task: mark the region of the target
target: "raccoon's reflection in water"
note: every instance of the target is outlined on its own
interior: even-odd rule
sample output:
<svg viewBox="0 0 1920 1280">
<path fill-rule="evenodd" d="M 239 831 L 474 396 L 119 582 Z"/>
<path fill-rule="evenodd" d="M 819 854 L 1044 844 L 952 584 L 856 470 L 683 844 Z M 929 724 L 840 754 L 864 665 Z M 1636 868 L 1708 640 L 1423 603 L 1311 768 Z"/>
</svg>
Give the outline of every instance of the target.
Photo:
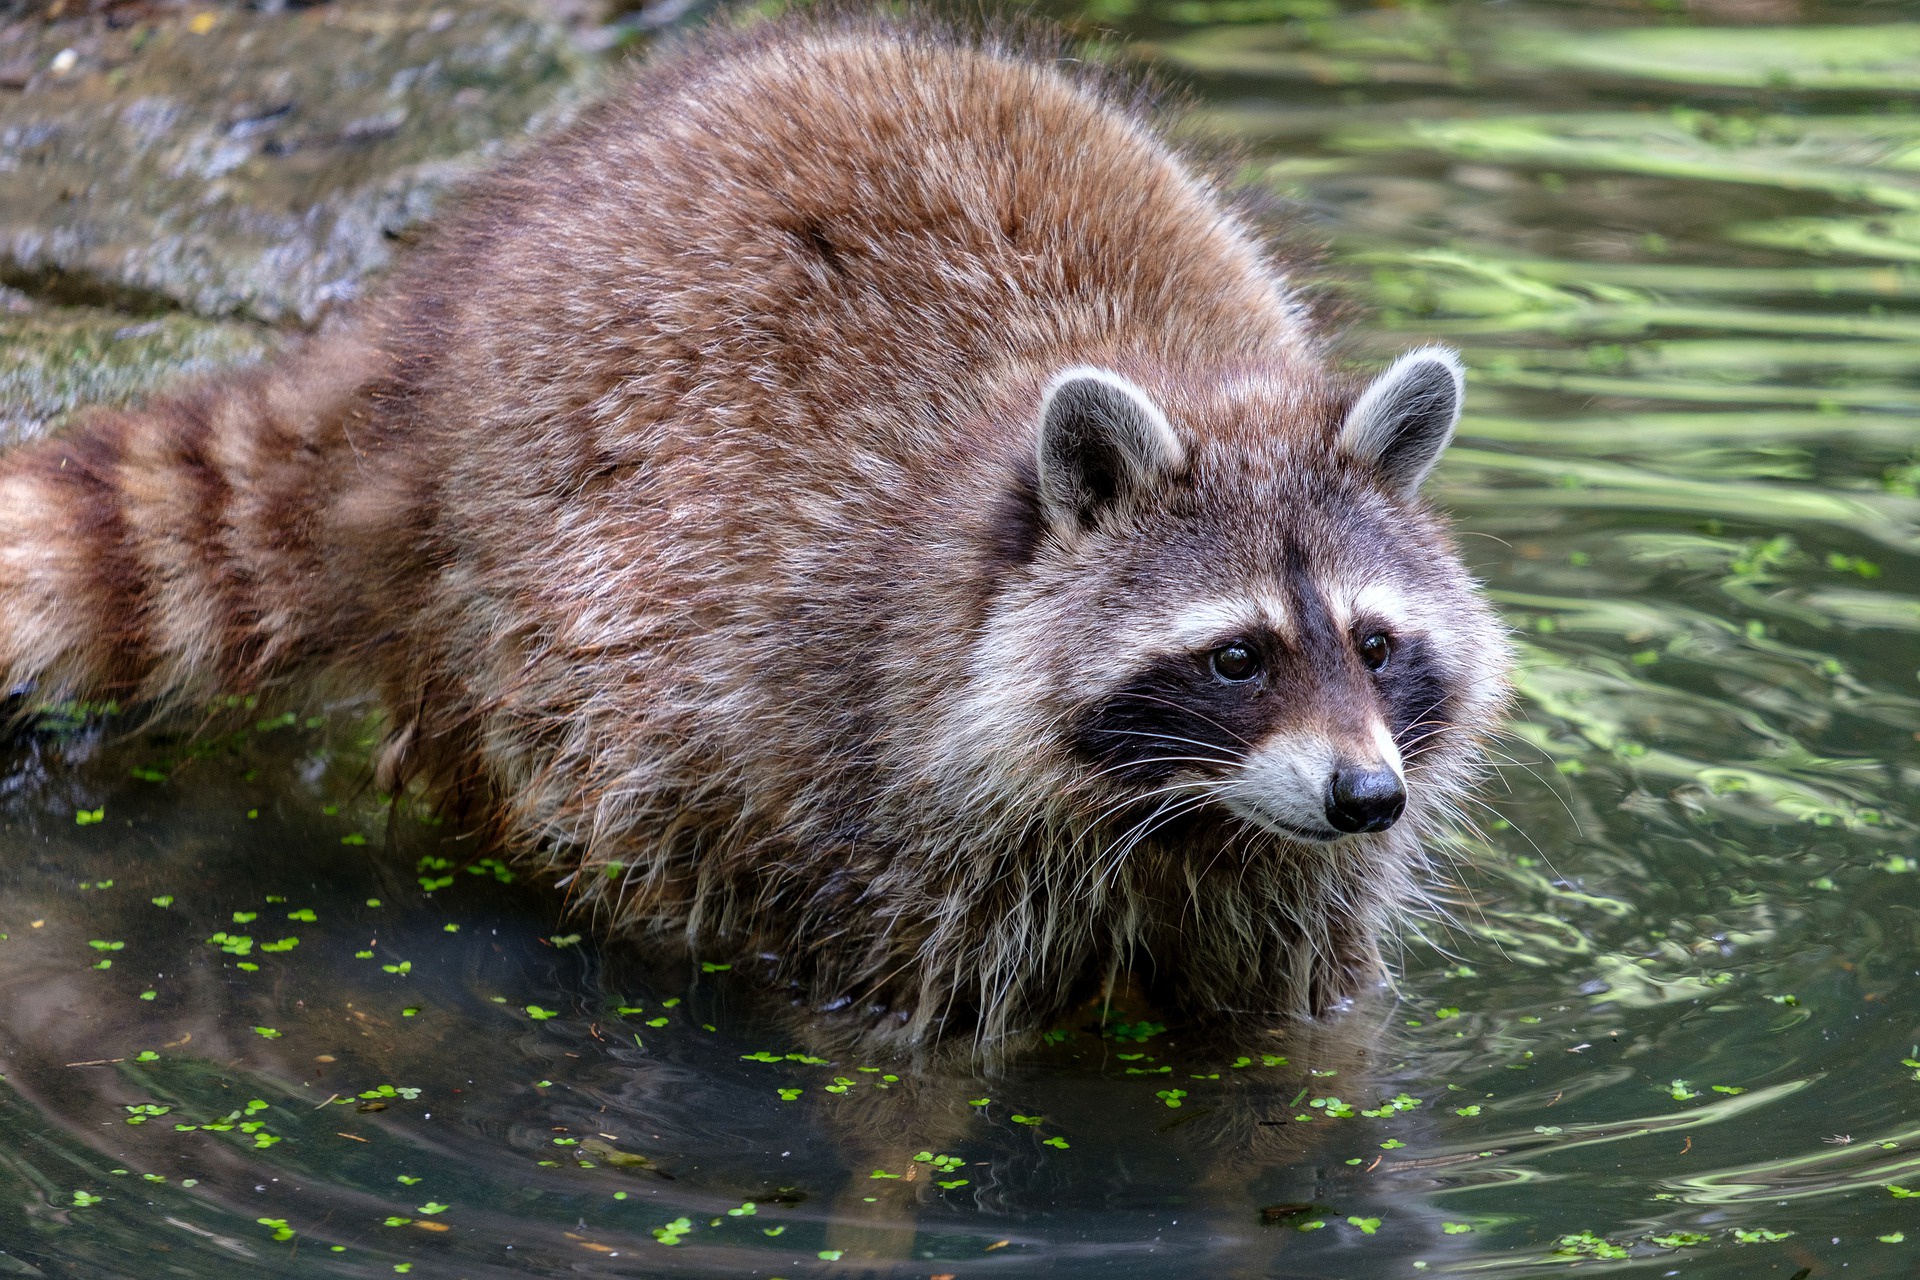
<svg viewBox="0 0 1920 1280">
<path fill-rule="evenodd" d="M 1433 1180 L 1376 1146 L 1383 1134 L 1353 1127 L 1353 1110 L 1397 1093 L 1388 999 L 1379 996 L 1329 1022 L 1264 1029 L 1254 1018 L 1241 1025 L 1174 1025 L 1142 1042 L 1124 1036 L 1157 1025 L 1123 1022 L 1115 1006 L 1092 1003 L 1061 1024 L 1058 1043 L 1003 1061 L 990 1076 L 971 1075 L 977 1062 L 949 1053 L 943 1061 L 920 1061 L 885 1093 L 877 1091 L 855 1111 L 824 1097 L 813 1099 L 812 1124 L 831 1135 L 850 1176 L 834 1203 L 829 1239 L 849 1257 L 905 1259 L 943 1224 L 942 1199 L 963 1194 L 969 1207 L 990 1214 L 1013 1244 L 1043 1223 L 1051 1236 L 1085 1212 L 1113 1215 L 1089 1240 L 1110 1266 L 1116 1262 L 1114 1221 L 1130 1225 L 1134 1236 L 1119 1251 L 1142 1274 L 1288 1276 L 1288 1246 L 1301 1234 L 1375 1213 L 1362 1205 L 1403 1189 L 1408 1217 L 1423 1216 L 1431 1247 L 1444 1239 L 1440 1219 L 1418 1201 Z M 945 1176 L 922 1163 L 916 1191 L 875 1196 L 875 1173 L 899 1170 L 904 1152 L 972 1152 L 984 1146 L 994 1152 Z M 1008 1149 L 1007 1129 L 1031 1126 L 1038 1141 Z M 835 1049 L 832 1038 L 801 1033 L 824 1056 Z M 1297 1274 L 1324 1276 L 1325 1259 L 1318 1257 Z M 946 1191 L 942 1177 L 970 1177 L 964 1190 Z"/>
<path fill-rule="evenodd" d="M 146 1251 L 157 1238 L 196 1276 L 259 1275 L 263 1222 L 284 1222 L 308 1251 L 286 1274 L 313 1274 L 314 1258 L 436 1259 L 471 1276 L 561 1267 L 618 1274 L 642 1250 L 649 1272 L 780 1273 L 836 1252 L 838 1267 L 921 1275 L 939 1258 L 1094 1273 L 1123 1264 L 1201 1267 L 1209 1274 L 1276 1274 L 1308 1241 L 1300 1226 L 1369 1217 L 1390 1186 L 1409 1192 L 1396 1229 L 1412 1230 L 1422 1173 L 1394 1169 L 1376 1124 L 1326 1118 L 1329 1107 L 1370 1107 L 1398 1090 L 1385 998 L 1318 1026 L 1154 1027 L 1124 991 L 1065 1020 L 1050 1044 L 989 1066 L 958 1050 L 907 1062 L 861 1056 L 842 1022 L 786 1007 L 744 975 L 600 940 L 564 915 L 563 894 L 511 884 L 446 829 L 397 820 L 367 791 L 356 717 L 338 713 L 320 731 L 249 718 L 245 734 L 162 738 L 117 728 L 18 739 L 8 748 L 0 888 L 0 1036 L 12 1197 L 0 1196 L 0 1247 L 18 1248 L 55 1228 Z M 76 1219 L 71 1190 L 104 1197 Z"/>
</svg>

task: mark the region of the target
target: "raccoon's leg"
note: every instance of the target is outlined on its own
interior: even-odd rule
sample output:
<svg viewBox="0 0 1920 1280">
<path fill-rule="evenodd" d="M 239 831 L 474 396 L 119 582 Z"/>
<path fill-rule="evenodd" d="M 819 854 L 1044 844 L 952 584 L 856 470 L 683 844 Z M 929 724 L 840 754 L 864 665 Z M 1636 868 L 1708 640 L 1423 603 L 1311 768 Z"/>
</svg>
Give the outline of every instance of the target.
<svg viewBox="0 0 1920 1280">
<path fill-rule="evenodd" d="M 65 695 L 162 701 L 254 686 L 303 660 L 324 656 L 350 602 L 333 585 L 341 574 L 324 549 L 330 510 L 352 469 L 349 433 L 381 361 L 363 329 L 317 338 L 281 361 L 157 399 L 142 409 L 88 412 L 62 433 L 0 454 L 0 695 L 27 689 L 30 705 Z"/>
</svg>

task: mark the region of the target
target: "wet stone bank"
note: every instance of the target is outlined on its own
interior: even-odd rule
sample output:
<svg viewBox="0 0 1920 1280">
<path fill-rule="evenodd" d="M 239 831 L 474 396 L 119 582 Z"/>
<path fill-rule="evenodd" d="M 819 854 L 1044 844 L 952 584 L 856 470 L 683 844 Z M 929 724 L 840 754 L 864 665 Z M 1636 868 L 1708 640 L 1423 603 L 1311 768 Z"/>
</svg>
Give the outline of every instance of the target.
<svg viewBox="0 0 1920 1280">
<path fill-rule="evenodd" d="M 122 400 L 171 375 L 259 357 L 284 330 L 313 327 L 381 270 L 460 175 L 567 114 L 591 93 L 609 50 L 636 29 L 596 5 L 504 0 L 439 5 L 411 0 L 337 0 L 307 5 L 55 1 L 0 8 L 0 285 L 0 441 L 37 430 L 79 404 Z"/>
</svg>

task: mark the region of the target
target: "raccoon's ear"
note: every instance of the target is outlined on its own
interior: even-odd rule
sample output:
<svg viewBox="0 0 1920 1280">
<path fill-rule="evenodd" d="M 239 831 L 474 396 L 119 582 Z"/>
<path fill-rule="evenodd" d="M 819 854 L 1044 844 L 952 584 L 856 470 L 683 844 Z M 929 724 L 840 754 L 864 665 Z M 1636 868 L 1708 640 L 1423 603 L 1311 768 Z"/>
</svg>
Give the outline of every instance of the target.
<svg viewBox="0 0 1920 1280">
<path fill-rule="evenodd" d="M 1410 497 L 1431 471 L 1454 434 L 1464 398 L 1464 372 L 1457 354 L 1445 347 L 1427 347 L 1402 356 L 1367 388 L 1351 409 L 1337 436 L 1339 450 L 1373 469 L 1392 490 Z"/>
<path fill-rule="evenodd" d="M 1184 464 L 1184 449 L 1163 413 L 1140 387 L 1114 372 L 1092 367 L 1075 367 L 1057 374 L 1046 387 L 1040 405 L 1037 468 L 1039 498 L 1050 517 L 1071 529 L 1090 527 L 1104 510 L 1150 492 Z"/>
</svg>

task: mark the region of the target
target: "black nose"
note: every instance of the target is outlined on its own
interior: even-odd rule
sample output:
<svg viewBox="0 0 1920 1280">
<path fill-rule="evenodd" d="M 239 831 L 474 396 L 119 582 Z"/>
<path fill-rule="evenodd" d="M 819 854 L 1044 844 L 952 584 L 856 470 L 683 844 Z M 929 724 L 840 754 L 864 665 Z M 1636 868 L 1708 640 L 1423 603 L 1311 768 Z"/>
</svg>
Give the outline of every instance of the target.
<svg viewBox="0 0 1920 1280">
<path fill-rule="evenodd" d="M 1373 767 L 1343 767 L 1336 770 L 1329 786 L 1325 811 L 1328 822 L 1341 833 L 1375 832 L 1389 828 L 1401 816 L 1405 803 L 1405 792 L 1399 777 L 1392 769 Z"/>
</svg>

